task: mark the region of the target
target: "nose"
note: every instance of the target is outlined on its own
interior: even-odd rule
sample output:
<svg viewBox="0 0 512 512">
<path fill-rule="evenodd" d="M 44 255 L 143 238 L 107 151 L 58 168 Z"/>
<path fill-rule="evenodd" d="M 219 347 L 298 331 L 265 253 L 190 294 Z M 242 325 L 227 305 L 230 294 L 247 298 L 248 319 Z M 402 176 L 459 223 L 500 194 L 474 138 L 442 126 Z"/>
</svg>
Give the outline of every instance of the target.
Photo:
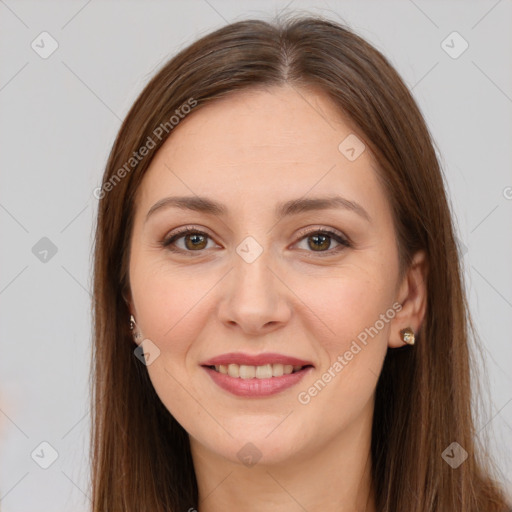
<svg viewBox="0 0 512 512">
<path fill-rule="evenodd" d="M 291 316 L 291 299 L 292 293 L 286 284 L 278 269 L 272 263 L 266 250 L 257 259 L 251 262 L 247 262 L 236 253 L 233 262 L 234 267 L 225 279 L 221 292 L 222 296 L 219 312 L 220 320 L 231 329 L 238 328 L 245 333 L 251 335 L 261 335 L 266 334 L 282 327 L 288 323 Z"/>
</svg>

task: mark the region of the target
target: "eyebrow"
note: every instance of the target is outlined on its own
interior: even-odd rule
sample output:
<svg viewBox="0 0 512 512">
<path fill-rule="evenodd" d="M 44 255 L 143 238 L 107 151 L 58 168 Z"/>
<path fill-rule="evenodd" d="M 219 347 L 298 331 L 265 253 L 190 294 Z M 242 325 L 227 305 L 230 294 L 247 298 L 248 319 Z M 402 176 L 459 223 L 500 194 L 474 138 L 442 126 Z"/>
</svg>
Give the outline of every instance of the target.
<svg viewBox="0 0 512 512">
<path fill-rule="evenodd" d="M 363 207 L 358 203 L 339 196 L 332 196 L 328 197 L 306 198 L 295 199 L 284 202 L 278 203 L 275 208 L 275 215 L 277 219 L 310 211 L 329 209 L 342 209 L 354 212 L 369 222 L 371 222 L 371 217 Z M 146 216 L 145 222 L 157 211 L 172 207 L 184 210 L 189 210 L 217 216 L 222 216 L 228 213 L 227 207 L 221 203 L 206 197 L 196 196 L 180 196 L 178 197 L 167 197 L 160 200 L 151 207 Z"/>
</svg>

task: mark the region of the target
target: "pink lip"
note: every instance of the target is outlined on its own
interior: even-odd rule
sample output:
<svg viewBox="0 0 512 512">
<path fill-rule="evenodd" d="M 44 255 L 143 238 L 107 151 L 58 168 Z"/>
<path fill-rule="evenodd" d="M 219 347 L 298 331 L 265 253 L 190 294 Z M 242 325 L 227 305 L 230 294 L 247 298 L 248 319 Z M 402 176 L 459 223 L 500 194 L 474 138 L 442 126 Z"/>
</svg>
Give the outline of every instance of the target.
<svg viewBox="0 0 512 512">
<path fill-rule="evenodd" d="M 220 373 L 212 369 L 207 366 L 203 366 L 215 383 L 223 389 L 235 395 L 245 397 L 262 397 L 272 395 L 280 392 L 296 384 L 308 373 L 314 369 L 311 365 L 303 369 L 291 374 L 263 379 L 254 378 L 246 379 L 231 377 L 229 375 Z M 293 358 L 287 358 L 288 361 Z"/>
<path fill-rule="evenodd" d="M 267 364 L 278 364 L 298 366 L 304 366 L 309 365 L 313 366 L 311 362 L 275 353 L 267 353 L 256 355 L 252 355 L 241 353 L 228 353 L 212 358 L 200 364 L 203 366 L 213 366 L 234 364 L 254 366 L 261 366 Z"/>
</svg>

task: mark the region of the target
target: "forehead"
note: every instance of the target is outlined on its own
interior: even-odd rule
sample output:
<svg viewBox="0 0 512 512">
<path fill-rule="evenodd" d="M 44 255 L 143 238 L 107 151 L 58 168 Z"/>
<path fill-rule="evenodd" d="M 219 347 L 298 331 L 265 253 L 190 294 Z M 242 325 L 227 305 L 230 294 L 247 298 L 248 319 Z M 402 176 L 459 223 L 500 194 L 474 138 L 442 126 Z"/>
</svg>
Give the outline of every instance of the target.
<svg viewBox="0 0 512 512">
<path fill-rule="evenodd" d="M 359 151 L 364 147 L 350 120 L 344 118 L 327 96 L 316 91 L 286 87 L 251 90 L 235 93 L 194 111 L 181 121 L 155 156 L 142 182 L 139 197 L 146 210 L 157 200 L 167 195 L 188 195 L 215 196 L 225 202 L 241 206 L 249 203 L 252 209 L 268 209 L 268 203 L 291 198 L 338 193 L 368 205 L 368 210 L 387 207 L 385 195 L 377 179 L 375 160 L 366 147 L 356 159 L 346 157 L 346 140 Z"/>
</svg>

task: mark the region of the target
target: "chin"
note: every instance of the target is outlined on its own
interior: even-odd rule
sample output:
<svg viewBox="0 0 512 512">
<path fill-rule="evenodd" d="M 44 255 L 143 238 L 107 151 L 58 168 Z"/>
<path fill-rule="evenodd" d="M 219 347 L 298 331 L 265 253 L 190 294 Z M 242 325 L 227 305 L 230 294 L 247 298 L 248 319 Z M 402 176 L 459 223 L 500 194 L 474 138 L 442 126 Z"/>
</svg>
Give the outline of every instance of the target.
<svg viewBox="0 0 512 512">
<path fill-rule="evenodd" d="M 238 418 L 231 423 L 225 421 L 223 425 L 229 433 L 221 429 L 217 436 L 212 436 L 212 432 L 201 432 L 198 436 L 194 436 L 196 442 L 202 445 L 219 456 L 235 464 L 250 467 L 255 465 L 262 466 L 274 466 L 289 462 L 298 457 L 303 450 L 307 451 L 306 442 L 303 426 L 299 428 L 297 424 L 283 428 L 288 419 L 283 422 L 286 414 L 276 419 L 275 415 L 263 417 L 248 416 L 244 418 Z"/>
<path fill-rule="evenodd" d="M 291 439 L 276 435 L 273 439 L 263 437 L 250 440 L 246 439 L 229 443 L 228 449 L 218 454 L 229 460 L 230 462 L 248 467 L 252 467 L 257 464 L 260 468 L 264 466 L 276 466 L 290 462 L 299 455 L 298 446 Z"/>
</svg>

